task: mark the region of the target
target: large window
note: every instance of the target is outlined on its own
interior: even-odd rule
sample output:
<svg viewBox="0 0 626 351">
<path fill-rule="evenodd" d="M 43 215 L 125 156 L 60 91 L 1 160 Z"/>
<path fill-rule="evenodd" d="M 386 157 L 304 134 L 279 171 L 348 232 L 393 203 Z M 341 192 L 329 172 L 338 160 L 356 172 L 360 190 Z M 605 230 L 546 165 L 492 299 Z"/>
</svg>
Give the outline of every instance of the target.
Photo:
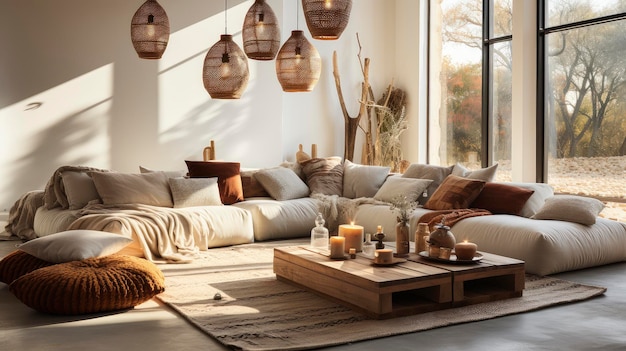
<svg viewBox="0 0 626 351">
<path fill-rule="evenodd" d="M 536 0 L 537 27 L 527 19 L 535 14 L 525 13 L 516 17 L 512 10 L 513 1 L 519 8 L 528 11 L 527 0 L 430 0 L 429 68 L 428 163 L 448 166 L 459 161 L 472 169 L 499 163 L 496 180 L 512 180 L 512 168 L 516 170 L 517 177 L 529 182 L 527 169 L 537 169 L 536 180 L 550 183 L 558 193 L 571 193 L 597 197 L 607 201 L 626 202 L 626 29 L 626 0 Z M 532 41 L 537 40 L 537 56 L 516 55 L 532 62 L 537 71 L 530 69 L 526 61 L 516 67 L 512 60 L 513 18 L 517 21 L 516 35 L 533 35 Z M 517 78 L 537 80 L 537 97 L 512 96 L 513 71 Z M 514 124 L 523 127 L 512 131 L 513 99 L 520 106 L 533 106 L 530 114 L 523 115 L 516 111 Z M 520 37 L 516 43 L 520 48 L 527 47 L 528 37 Z M 528 128 L 527 119 L 537 118 L 537 128 Z M 538 147 L 529 158 L 524 145 Z M 514 146 L 510 142 L 514 139 L 520 142 Z"/>
<path fill-rule="evenodd" d="M 495 163 L 499 163 L 497 179 L 502 180 L 510 179 L 511 141 L 511 78 L 512 74 L 511 41 L 512 7 L 511 0 L 432 0 L 430 4 L 430 84 L 429 163 L 448 165 L 460 162 L 472 170 Z"/>
<path fill-rule="evenodd" d="M 537 99 L 543 103 L 544 114 L 542 123 L 545 143 L 543 178 L 559 192 L 589 195 L 603 198 L 624 200 L 626 196 L 626 33 L 626 1 L 539 0 L 539 44 L 544 50 L 539 65 L 544 92 Z"/>
</svg>

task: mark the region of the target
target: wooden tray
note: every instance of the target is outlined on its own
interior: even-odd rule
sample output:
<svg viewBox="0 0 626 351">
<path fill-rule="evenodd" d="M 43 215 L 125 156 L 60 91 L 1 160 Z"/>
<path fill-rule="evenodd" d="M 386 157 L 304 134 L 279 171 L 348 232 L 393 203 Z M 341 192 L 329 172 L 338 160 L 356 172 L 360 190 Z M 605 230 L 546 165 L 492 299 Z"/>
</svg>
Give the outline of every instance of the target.
<svg viewBox="0 0 626 351">
<path fill-rule="evenodd" d="M 447 263 L 454 264 L 472 264 L 478 262 L 483 259 L 483 255 L 478 252 L 475 255 L 472 260 L 458 260 L 455 254 L 451 254 L 449 259 L 444 259 L 437 257 L 430 257 L 427 251 L 420 251 L 419 256 L 432 261 Z"/>
</svg>

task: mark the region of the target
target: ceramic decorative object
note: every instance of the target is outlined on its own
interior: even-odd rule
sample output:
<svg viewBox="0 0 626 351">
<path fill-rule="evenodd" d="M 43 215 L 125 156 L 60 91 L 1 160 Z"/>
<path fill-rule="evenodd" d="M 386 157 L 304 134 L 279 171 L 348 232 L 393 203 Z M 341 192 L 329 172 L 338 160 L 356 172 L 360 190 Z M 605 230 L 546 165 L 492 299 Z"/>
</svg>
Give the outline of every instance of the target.
<svg viewBox="0 0 626 351">
<path fill-rule="evenodd" d="M 406 221 L 401 221 L 396 224 L 396 250 L 395 257 L 404 257 L 408 256 L 410 248 L 409 241 L 409 225 Z"/>
<path fill-rule="evenodd" d="M 436 225 L 434 231 L 430 233 L 429 238 L 429 242 L 432 247 L 436 247 L 455 248 L 456 240 L 454 236 L 449 227 L 445 225 L 445 217 L 441 222 L 441 223 Z"/>
<path fill-rule="evenodd" d="M 429 236 L 430 235 L 430 231 L 429 227 L 427 223 L 418 223 L 418 226 L 415 235 L 415 253 L 418 253 L 423 251 L 427 251 L 425 237 Z"/>
<path fill-rule="evenodd" d="M 376 249 L 384 249 L 385 247 L 383 240 L 385 238 L 385 234 L 382 231 L 382 226 L 379 225 L 377 228 L 377 232 L 374 236 L 374 238 L 378 241 L 376 244 Z"/>
</svg>

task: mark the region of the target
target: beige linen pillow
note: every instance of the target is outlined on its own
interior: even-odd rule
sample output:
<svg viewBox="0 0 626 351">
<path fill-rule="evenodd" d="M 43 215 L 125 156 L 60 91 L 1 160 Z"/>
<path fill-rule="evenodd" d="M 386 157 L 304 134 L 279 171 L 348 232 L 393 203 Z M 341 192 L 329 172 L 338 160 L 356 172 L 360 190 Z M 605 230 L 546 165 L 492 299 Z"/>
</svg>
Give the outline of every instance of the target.
<svg viewBox="0 0 626 351">
<path fill-rule="evenodd" d="M 61 173 L 62 181 L 69 204 L 69 210 L 76 210 L 84 207 L 89 203 L 93 201 L 101 202 L 101 200 L 94 183 L 93 179 L 85 172 L 65 171 Z"/>
<path fill-rule="evenodd" d="M 187 172 L 186 170 L 179 170 L 177 171 L 162 171 L 163 172 L 170 178 L 177 178 L 184 177 L 186 176 Z M 146 173 L 161 172 L 161 171 L 155 170 L 141 166 L 139 166 L 140 172 L 141 173 Z"/>
<path fill-rule="evenodd" d="M 258 171 L 255 175 L 256 178 L 270 195 L 273 198 L 280 201 L 306 197 L 309 195 L 309 188 L 295 172 L 290 169 L 282 167 L 276 167 Z"/>
<path fill-rule="evenodd" d="M 475 180 L 463 178 L 453 175 L 449 175 L 441 184 L 424 206 L 425 208 L 435 210 L 464 209 L 469 207 L 469 204 L 473 202 L 478 196 L 482 190 L 486 182 L 481 180 Z"/>
<path fill-rule="evenodd" d="M 167 175 L 163 172 L 156 172 L 139 174 L 107 172 L 90 172 L 98 193 L 106 205 L 127 204 L 142 204 L 165 207 L 173 207 L 173 203 Z"/>
<path fill-rule="evenodd" d="M 582 196 L 570 195 L 556 195 L 547 199 L 541 209 L 535 215 L 530 218 L 534 219 L 557 220 L 572 222 L 587 225 L 591 225 L 596 223 L 596 219 L 599 214 L 604 208 L 604 204 L 599 200 Z"/>
<path fill-rule="evenodd" d="M 208 178 L 180 178 L 169 178 L 169 183 L 172 194 L 174 206 L 176 208 L 199 206 L 217 206 L 222 205 L 218 184 L 218 177 Z"/>
<path fill-rule="evenodd" d="M 364 165 L 356 164 L 346 159 L 343 166 L 344 167 L 343 188 L 343 197 L 350 198 L 373 197 L 384 183 L 390 171 L 390 167 Z"/>
<path fill-rule="evenodd" d="M 305 176 L 305 179 L 311 193 L 318 193 L 328 195 L 335 195 L 342 196 L 343 190 L 343 173 L 342 157 L 333 156 L 335 157 L 319 158 L 312 158 L 301 162 L 302 170 Z"/>
<path fill-rule="evenodd" d="M 426 196 L 420 196 L 417 201 L 423 206 L 435 191 L 447 176 L 451 174 L 454 166 L 447 166 L 449 167 L 423 164 L 411 164 L 403 174 L 402 177 L 407 178 L 428 179 L 432 180 L 431 184 L 426 189 Z"/>
<path fill-rule="evenodd" d="M 399 176 L 389 176 L 385 181 L 373 198 L 380 201 L 391 202 L 401 195 L 405 195 L 408 202 L 416 202 L 418 198 L 422 193 L 433 181 L 429 179 L 425 179 L 403 178 Z"/>
</svg>

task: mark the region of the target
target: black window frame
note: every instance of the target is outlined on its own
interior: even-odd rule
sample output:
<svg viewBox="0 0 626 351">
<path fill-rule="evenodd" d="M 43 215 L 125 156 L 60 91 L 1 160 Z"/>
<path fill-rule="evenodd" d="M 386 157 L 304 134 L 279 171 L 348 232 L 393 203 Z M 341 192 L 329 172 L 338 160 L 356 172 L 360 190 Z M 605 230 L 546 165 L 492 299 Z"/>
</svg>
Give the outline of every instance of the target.
<svg viewBox="0 0 626 351">
<path fill-rule="evenodd" d="M 546 27 L 546 15 L 548 11 L 548 2 L 551 0 L 537 0 L 537 79 L 536 114 L 537 118 L 536 123 L 536 143 L 537 147 L 536 156 L 536 181 L 542 183 L 546 183 L 548 179 L 548 160 L 546 146 L 546 126 L 545 113 L 546 99 L 545 94 L 547 57 L 546 54 L 546 46 L 547 42 L 546 37 L 548 34 L 612 22 L 622 20 L 626 20 L 626 12 L 609 15 L 563 24 Z"/>
</svg>

